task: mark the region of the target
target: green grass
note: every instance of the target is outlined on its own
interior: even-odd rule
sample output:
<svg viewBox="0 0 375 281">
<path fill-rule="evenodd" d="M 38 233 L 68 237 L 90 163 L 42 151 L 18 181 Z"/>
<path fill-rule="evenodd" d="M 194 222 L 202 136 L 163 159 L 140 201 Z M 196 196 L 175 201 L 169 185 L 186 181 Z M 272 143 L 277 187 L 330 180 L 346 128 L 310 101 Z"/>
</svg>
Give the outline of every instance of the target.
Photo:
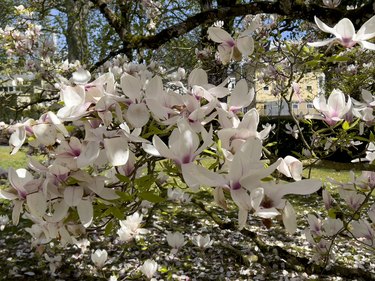
<svg viewBox="0 0 375 281">
<path fill-rule="evenodd" d="M 356 175 L 360 175 L 360 169 L 364 170 L 366 169 L 357 164 L 347 163 L 340 163 L 329 161 L 320 161 L 313 166 L 311 170 L 310 178 L 319 179 L 325 182 L 330 178 L 336 181 L 341 182 L 348 182 L 352 180 L 350 175 L 350 171 L 353 170 Z M 303 177 L 308 177 L 309 173 L 309 168 L 304 164 L 305 169 L 303 172 Z"/>
<path fill-rule="evenodd" d="M 6 146 L 0 146 L 0 167 L 6 170 L 10 167 L 16 168 L 15 169 L 24 167 L 24 169 L 27 165 L 27 157 L 25 152 L 24 151 L 20 151 L 18 152 L 14 155 L 10 155 L 11 149 L 10 147 Z"/>
</svg>

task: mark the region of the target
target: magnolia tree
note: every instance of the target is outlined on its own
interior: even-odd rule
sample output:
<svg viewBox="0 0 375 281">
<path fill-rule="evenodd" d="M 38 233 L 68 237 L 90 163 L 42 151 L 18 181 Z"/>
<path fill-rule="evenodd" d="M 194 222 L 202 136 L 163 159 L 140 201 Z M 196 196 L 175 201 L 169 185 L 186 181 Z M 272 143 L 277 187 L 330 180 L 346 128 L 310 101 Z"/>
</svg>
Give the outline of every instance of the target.
<svg viewBox="0 0 375 281">
<path fill-rule="evenodd" d="M 238 231 L 245 231 L 249 220 L 255 217 L 260 218 L 259 223 L 269 228 L 281 221 L 287 233 L 294 234 L 297 229 L 297 215 L 287 195 L 310 195 L 323 187 L 320 180 L 302 178 L 303 164 L 294 155 L 276 159 L 263 151 L 272 127 L 268 125 L 259 131 L 259 114 L 255 108 L 246 110 L 254 99 L 254 92 L 245 80 L 238 80 L 232 89 L 228 87 L 228 79 L 219 85 L 210 85 L 206 71 L 200 68 L 194 69 L 185 80 L 185 71 L 181 68 L 176 75 L 166 76 L 156 64 L 143 65 L 117 59 L 95 78 L 85 68 L 78 68 L 71 77 L 60 77 L 55 85 L 60 95 L 60 107 L 56 112 L 48 111 L 37 120 L 31 119 L 13 125 L 10 143 L 14 155 L 25 144 L 41 151 L 44 157 L 30 157 L 28 168 L 9 169 L 9 189 L 0 190 L 0 196 L 13 202 L 12 222 L 17 225 L 21 215 L 33 223 L 25 230 L 32 235 L 34 247 L 57 240 L 63 245 L 76 242 L 90 228 L 106 228 L 108 233 L 116 233 L 116 239 L 126 242 L 148 232 L 142 227 L 143 217 L 140 210 L 145 201 L 156 203 L 164 201 L 168 197 L 186 202 L 202 189 L 211 190 L 213 202 L 227 210 L 229 200 L 238 207 Z M 373 201 L 375 173 L 364 170 L 361 175 L 354 175 L 349 183 L 332 182 L 333 188 L 324 188 L 322 198 L 327 216 L 308 215 L 308 225 L 304 233 L 314 252 L 313 260 L 324 267 L 333 261 L 337 238 L 342 235 L 364 247 L 375 250 L 375 205 Z M 368 143 L 365 157 L 357 160 L 373 162 L 375 147 L 374 137 L 357 139 L 350 132 L 373 125 L 374 98 L 371 92 L 362 90 L 363 101 L 352 100 L 349 93 L 334 89 L 327 99 L 323 95 L 314 99 L 314 105 L 319 114 L 306 117 L 305 122 L 311 124 L 316 118 L 325 124 L 326 128 L 317 133 L 319 137 L 332 140 L 323 150 L 331 150 L 345 140 L 345 145 L 359 139 Z M 257 18 L 235 38 L 218 25 L 208 28 L 208 37 L 218 45 L 217 59 L 226 64 L 248 57 L 254 50 L 253 34 L 261 23 Z M 350 20 L 344 19 L 332 28 L 315 18 L 317 26 L 325 32 L 334 34 L 335 38 L 309 44 L 315 46 L 339 44 L 348 49 L 358 44 L 363 48 L 374 50 L 375 45 L 367 41 L 375 36 L 375 17 L 371 17 L 356 33 Z M 175 254 L 185 243 L 180 233 L 168 233 L 167 240 Z M 91 257 L 99 269 L 105 265 L 107 251 L 98 249 Z M 304 138 L 307 149 L 305 156 L 316 157 L 315 149 L 322 150 L 316 137 L 310 143 Z M 158 267 L 153 260 L 147 260 L 141 270 L 150 279 Z M 15 44 L 9 48 L 22 53 L 31 39 L 25 35 L 19 45 Z M 209 237 L 196 236 L 194 242 L 202 249 L 211 244 Z"/>
</svg>

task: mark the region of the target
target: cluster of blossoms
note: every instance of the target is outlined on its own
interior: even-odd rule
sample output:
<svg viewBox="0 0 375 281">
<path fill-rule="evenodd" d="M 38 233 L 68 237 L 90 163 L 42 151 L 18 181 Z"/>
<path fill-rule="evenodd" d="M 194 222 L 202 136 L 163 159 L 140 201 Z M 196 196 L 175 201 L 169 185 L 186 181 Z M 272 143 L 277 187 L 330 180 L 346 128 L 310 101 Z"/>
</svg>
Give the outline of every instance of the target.
<svg viewBox="0 0 375 281">
<path fill-rule="evenodd" d="M 203 185 L 212 188 L 214 201 L 220 206 L 227 210 L 226 191 L 238 208 L 238 224 L 240 229 L 245 227 L 249 218 L 258 217 L 269 228 L 273 219 L 281 219 L 289 234 L 297 231 L 296 214 L 292 205 L 285 196 L 290 194 L 307 195 L 317 191 L 321 186 L 320 180 L 302 179 L 302 163 L 293 156 L 278 159 L 271 164 L 263 160 L 263 146 L 272 126 L 266 126 L 258 132 L 259 115 L 256 109 L 247 110 L 255 94 L 244 79 L 237 81 L 233 89 L 229 89 L 226 81 L 219 85 L 209 84 L 207 73 L 201 69 L 194 69 L 184 83 L 186 73 L 182 68 L 167 82 L 153 72 L 154 66 L 138 65 L 127 63 L 108 67 L 109 71 L 93 80 L 89 71 L 79 68 L 69 81 L 62 78 L 57 86 L 60 91 L 61 106 L 56 113 L 49 111 L 36 120 L 32 119 L 13 125 L 10 140 L 13 155 L 19 150 L 25 142 L 45 153 L 46 159 L 30 158 L 28 169 L 9 169 L 10 188 L 0 191 L 0 197 L 13 201 L 12 221 L 17 224 L 22 213 L 34 223 L 26 230 L 33 236 L 35 244 L 45 244 L 56 238 L 63 244 L 72 243 L 91 226 L 99 226 L 112 212 L 131 214 L 124 220 L 120 220 L 117 232 L 119 241 L 130 241 L 147 232 L 141 226 L 143 218 L 138 212 L 143 200 L 164 200 L 160 197 L 163 189 L 168 188 L 168 195 L 171 200 L 188 203 L 191 197 L 178 189 L 176 181 L 170 185 L 169 176 L 179 177 L 191 193 L 198 192 Z M 310 214 L 309 219 L 310 226 L 305 234 L 321 255 L 330 251 L 333 237 L 345 229 L 351 236 L 367 245 L 374 245 L 374 233 L 369 222 L 352 218 L 347 221 L 336 218 L 329 218 L 324 221 Z M 334 90 L 328 98 L 321 96 L 314 100 L 314 106 L 321 113 L 314 118 L 323 119 L 330 127 L 343 120 L 348 120 L 349 112 L 369 124 L 373 122 L 373 98 L 370 92 L 363 91 L 364 103 L 353 101 L 338 90 Z M 220 27 L 211 27 L 208 31 L 210 39 L 219 44 L 218 51 L 222 63 L 226 64 L 233 60 L 239 61 L 253 52 L 254 42 L 250 35 L 258 27 L 255 22 L 235 39 Z M 357 43 L 365 48 L 373 49 L 373 44 L 365 41 L 375 36 L 372 18 L 356 33 L 346 19 L 331 29 L 317 19 L 318 26 L 325 31 L 335 34 L 336 38 L 314 46 L 320 46 L 332 42 L 338 42 L 346 47 L 352 47 Z M 370 182 L 361 180 L 339 187 L 341 197 L 356 214 L 373 190 L 372 175 L 364 174 Z M 182 234 L 168 234 L 167 240 L 174 252 L 185 244 Z M 92 256 L 93 262 L 100 268 L 104 266 L 108 256 L 106 252 L 97 250 Z M 157 269 L 155 261 L 146 261 L 141 270 L 148 278 L 152 277 Z M 209 237 L 196 236 L 193 242 L 202 249 L 211 245 Z M 284 182 L 272 177 L 273 172 L 280 173 L 289 178 L 291 182 Z M 332 199 L 326 191 L 324 196 L 327 210 L 331 208 Z M 373 159 L 374 144 L 371 143 L 366 158 Z M 204 164 L 206 159 L 213 160 L 217 164 L 207 168 Z M 368 211 L 369 217 L 374 224 L 374 205 Z M 289 133 L 296 137 L 297 128 L 288 126 Z M 24 39 L 26 47 L 13 47 L 23 51 L 29 44 Z M 340 34 L 343 28 L 351 31 Z M 50 260 L 58 265 L 59 260 Z"/>
<path fill-rule="evenodd" d="M 351 182 L 343 184 L 344 183 L 332 182 L 337 189 L 341 200 L 345 202 L 345 210 L 340 207 L 327 190 L 323 190 L 323 199 L 325 207 L 329 215 L 327 218 L 323 219 L 312 214 L 308 214 L 309 227 L 305 229 L 306 239 L 314 246 L 315 252 L 313 260 L 318 261 L 323 257 L 327 259 L 334 259 L 333 251 L 331 251 L 334 246 L 334 241 L 338 236 L 343 234 L 353 238 L 358 242 L 371 247 L 375 247 L 375 232 L 373 228 L 375 221 L 375 203 L 367 207 L 366 204 L 375 188 L 375 172 L 363 171 L 360 177 L 356 177 L 353 172 Z M 365 210 L 362 206 L 366 206 Z M 368 221 L 365 217 L 369 217 Z"/>
<path fill-rule="evenodd" d="M 254 108 L 241 117 L 241 110 L 250 104 L 254 94 L 243 80 L 238 81 L 231 93 L 225 85 L 214 86 L 208 83 L 207 75 L 201 68 L 190 72 L 187 85 L 180 87 L 178 91 L 164 87 L 162 78 L 153 75 L 147 67 L 140 67 L 138 72 L 127 73 L 128 65 L 124 65 L 120 81 L 116 81 L 113 73 L 107 72 L 91 82 L 91 74 L 82 69 L 74 73 L 71 81 L 63 80 L 60 86 L 60 94 L 63 105 L 56 113 L 47 112 L 37 120 L 29 119 L 14 126 L 10 141 L 15 154 L 25 142 L 48 153 L 48 159 L 41 163 L 32 157 L 29 162 L 29 169 L 9 169 L 11 188 L 0 191 L 0 196 L 14 201 L 13 222 L 17 223 L 22 212 L 35 223 L 28 231 L 33 235 L 36 243 L 45 243 L 57 238 L 63 243 L 72 243 L 74 237 L 84 232 L 86 228 L 99 222 L 103 217 L 94 218 L 94 207 L 109 209 L 119 203 L 125 195 L 131 198 L 130 207 L 135 208 L 142 200 L 136 197 L 143 192 L 157 192 L 158 184 L 151 184 L 148 190 L 140 190 L 136 180 L 145 178 L 159 174 L 143 164 L 147 162 L 170 160 L 181 174 L 182 178 L 191 191 L 197 191 L 202 184 L 214 187 L 215 201 L 225 208 L 224 190 L 228 191 L 239 208 L 239 228 L 245 227 L 249 212 L 266 220 L 281 216 L 288 231 L 292 233 L 296 230 L 295 214 L 291 204 L 283 198 L 286 194 L 310 194 L 320 188 L 320 180 L 301 180 L 302 164 L 293 157 L 278 160 L 265 168 L 262 160 L 262 140 L 267 137 L 270 127 L 258 132 L 259 114 Z M 137 216 L 120 222 L 119 236 L 121 240 L 127 241 L 142 232 L 139 227 L 143 217 Z M 210 152 L 217 155 L 221 168 L 216 171 L 209 170 L 200 164 L 201 156 Z M 298 181 L 294 183 L 278 184 L 274 181 L 262 182 L 263 178 L 269 177 L 276 169 Z M 168 145 L 163 141 L 168 138 Z M 225 96 L 227 102 L 222 101 Z"/>
</svg>

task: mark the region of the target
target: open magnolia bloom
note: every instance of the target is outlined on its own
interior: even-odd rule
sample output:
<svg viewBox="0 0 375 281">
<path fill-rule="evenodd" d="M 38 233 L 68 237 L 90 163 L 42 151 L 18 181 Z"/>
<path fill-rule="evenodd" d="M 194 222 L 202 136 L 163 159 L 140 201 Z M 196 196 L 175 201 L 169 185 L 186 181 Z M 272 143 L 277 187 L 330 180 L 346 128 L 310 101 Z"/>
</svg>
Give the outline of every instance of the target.
<svg viewBox="0 0 375 281">
<path fill-rule="evenodd" d="M 330 95 L 327 101 L 324 95 L 320 95 L 313 100 L 313 105 L 318 111 L 322 113 L 322 115 L 306 115 L 306 118 L 310 118 L 324 120 L 329 126 L 335 125 L 339 121 L 343 120 L 343 117 L 351 110 L 352 104 L 350 97 L 346 103 L 345 96 L 343 92 L 335 88 Z"/>
<path fill-rule="evenodd" d="M 156 135 L 154 135 L 153 140 L 153 145 L 143 143 L 143 149 L 148 153 L 155 156 L 161 156 L 174 161 L 177 165 L 181 165 L 186 164 L 193 162 L 196 156 L 197 156 L 212 143 L 212 129 L 207 133 L 202 127 L 202 132 L 203 143 L 200 147 L 200 142 L 198 134 L 192 129 L 185 119 L 181 119 L 178 123 L 178 128 L 174 129 L 171 134 L 169 138 L 168 146 Z"/>
<path fill-rule="evenodd" d="M 321 186 L 321 182 L 318 180 L 302 180 L 297 182 L 282 184 L 277 184 L 274 182 L 264 182 L 257 188 L 253 189 L 253 183 L 251 178 L 244 178 L 241 182 L 246 188 L 251 190 L 250 196 L 251 200 L 251 205 L 255 211 L 254 215 L 258 216 L 265 219 L 270 219 L 282 215 L 283 222 L 286 229 L 289 233 L 294 233 L 297 228 L 296 215 L 293 207 L 287 200 L 283 199 L 284 196 L 290 194 L 307 195 L 317 191 Z"/>
<path fill-rule="evenodd" d="M 237 39 L 233 39 L 230 34 L 221 28 L 217 27 L 210 27 L 208 30 L 208 34 L 211 40 L 215 42 L 220 44 L 218 47 L 219 56 L 221 61 L 224 65 L 229 63 L 232 59 L 238 61 L 242 60 L 242 56 L 246 57 L 253 53 L 254 49 L 254 42 L 253 38 L 248 35 L 255 29 L 251 28 L 245 31 L 240 34 Z"/>
<path fill-rule="evenodd" d="M 339 21 L 333 28 L 328 26 L 315 16 L 314 18 L 317 25 L 324 32 L 333 34 L 335 37 L 320 42 L 308 43 L 308 45 L 315 47 L 320 47 L 329 44 L 338 43 L 347 48 L 351 48 L 358 43 L 361 47 L 366 49 L 375 50 L 375 44 L 371 43 L 367 41 L 375 36 L 375 16 L 374 16 L 364 23 L 357 33 L 355 31 L 354 25 L 349 19 L 345 18 Z"/>
<path fill-rule="evenodd" d="M 234 154 L 240 149 L 247 139 L 255 137 L 262 140 L 267 138 L 271 128 L 268 126 L 260 132 L 257 132 L 257 128 L 259 123 L 259 115 L 257 109 L 251 109 L 245 114 L 240 122 L 237 127 L 231 128 L 224 128 L 218 131 L 218 136 L 222 143 L 222 147 L 227 150 L 232 152 Z"/>
</svg>

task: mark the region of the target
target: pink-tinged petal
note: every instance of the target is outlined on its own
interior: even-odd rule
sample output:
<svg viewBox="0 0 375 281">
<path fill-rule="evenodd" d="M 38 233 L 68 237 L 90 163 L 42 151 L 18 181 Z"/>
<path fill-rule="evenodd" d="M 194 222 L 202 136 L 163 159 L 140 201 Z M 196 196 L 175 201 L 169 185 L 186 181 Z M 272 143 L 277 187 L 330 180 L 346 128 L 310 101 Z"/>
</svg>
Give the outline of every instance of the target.
<svg viewBox="0 0 375 281">
<path fill-rule="evenodd" d="M 193 163 L 190 163 L 181 165 L 181 170 L 186 184 L 194 190 L 196 191 L 199 187 L 199 186 L 204 185 L 214 187 L 219 186 L 223 187 L 227 186 L 227 180 L 221 175 L 211 171 L 201 166 L 199 166 Z"/>
<path fill-rule="evenodd" d="M 53 125 L 49 124 L 39 124 L 33 126 L 33 132 L 38 141 L 43 145 L 48 146 L 55 144 L 57 134 L 56 129 Z"/>
<path fill-rule="evenodd" d="M 250 194 L 250 203 L 253 209 L 255 210 L 259 209 L 259 207 L 262 201 L 263 201 L 264 195 L 264 189 L 259 187 L 252 190 Z"/>
<path fill-rule="evenodd" d="M 225 210 L 227 210 L 227 205 L 223 190 L 223 187 L 220 186 L 215 188 L 213 194 L 214 198 L 214 202 Z"/>
<path fill-rule="evenodd" d="M 146 125 L 149 120 L 150 115 L 147 107 L 146 104 L 142 103 L 138 104 L 134 103 L 129 106 L 127 111 L 126 114 L 126 118 L 129 123 L 134 127 L 137 128 L 141 128 L 145 125 Z"/>
<path fill-rule="evenodd" d="M 357 33 L 356 40 L 359 41 L 367 40 L 373 38 L 375 35 L 375 16 L 373 16 L 361 26 Z"/>
<path fill-rule="evenodd" d="M 266 168 L 260 169 L 256 169 L 249 171 L 249 174 L 241 178 L 240 182 L 242 186 L 246 188 L 251 191 L 255 188 L 259 187 L 260 181 L 262 179 L 268 176 L 279 166 L 281 159 L 279 159 L 274 163 Z"/>
<path fill-rule="evenodd" d="M 72 79 L 75 84 L 85 84 L 90 81 L 91 77 L 91 76 L 90 72 L 82 68 L 79 68 L 77 71 L 72 74 Z"/>
<path fill-rule="evenodd" d="M 365 41 L 362 41 L 358 42 L 362 48 L 368 49 L 371 50 L 375 50 L 375 44 L 373 43 L 372 43 Z"/>
<path fill-rule="evenodd" d="M 80 86 L 73 87 L 67 86 L 62 89 L 61 94 L 61 98 L 64 103 L 64 107 L 71 107 L 81 105 L 85 103 L 85 91 L 84 87 Z"/>
<path fill-rule="evenodd" d="M 82 200 L 78 206 L 77 207 L 78 214 L 81 222 L 84 227 L 86 228 L 91 225 L 91 224 L 93 220 L 93 207 L 92 202 L 88 199 L 86 200 Z"/>
<path fill-rule="evenodd" d="M 296 216 L 295 211 L 292 205 L 287 201 L 282 214 L 283 223 L 287 232 L 291 233 L 289 234 L 293 234 L 296 232 L 297 228 Z"/>
<path fill-rule="evenodd" d="M 48 222 L 55 223 L 62 221 L 67 215 L 68 214 L 69 206 L 64 202 L 66 201 L 62 200 L 61 201 L 53 205 L 54 211 L 52 217 L 47 217 L 46 219 Z"/>
<path fill-rule="evenodd" d="M 16 128 L 15 129 L 15 130 L 10 137 L 9 142 L 9 143 L 13 148 L 11 155 L 14 155 L 22 146 L 26 139 L 26 130 L 24 126 L 20 126 Z"/>
<path fill-rule="evenodd" d="M 335 41 L 336 40 L 338 39 L 335 38 L 330 38 L 322 41 L 314 42 L 307 43 L 309 46 L 314 47 L 319 47 L 327 45 Z"/>
<path fill-rule="evenodd" d="M 46 198 L 42 192 L 36 192 L 38 193 L 29 194 L 26 199 L 26 202 L 30 213 L 36 217 L 40 218 L 44 216 L 46 212 L 47 208 L 47 205 Z"/>
<path fill-rule="evenodd" d="M 60 242 L 62 246 L 65 246 L 67 244 L 73 243 L 72 242 L 72 238 L 68 231 L 66 230 L 65 226 L 60 226 L 58 232 L 59 230 Z"/>
<path fill-rule="evenodd" d="M 123 91 L 125 95 L 129 97 L 133 102 L 140 102 L 141 100 L 142 95 L 141 90 L 142 88 L 141 81 L 137 78 L 126 73 L 124 73 L 121 78 L 121 80 L 120 84 Z"/>
<path fill-rule="evenodd" d="M 252 132 L 256 132 L 259 122 L 259 115 L 258 111 L 254 108 L 252 108 L 244 115 L 242 120 L 238 127 L 240 129 L 248 129 Z"/>
<path fill-rule="evenodd" d="M 246 225 L 247 220 L 248 216 L 248 211 L 244 209 L 241 209 L 240 207 L 238 214 L 238 226 L 239 230 L 243 229 Z"/>
<path fill-rule="evenodd" d="M 149 154 L 154 156 L 161 157 L 161 155 L 157 149 L 152 145 L 148 143 L 142 143 L 142 147 L 145 152 Z"/>
<path fill-rule="evenodd" d="M 336 32 L 335 29 L 330 27 L 323 22 L 317 17 L 315 16 L 314 18 L 315 22 L 319 28 L 320 29 L 325 32 L 327 33 L 331 33 L 334 34 Z"/>
<path fill-rule="evenodd" d="M 291 174 L 287 164 L 284 159 L 282 159 L 279 166 L 277 168 L 278 171 L 288 177 L 291 177 Z"/>
<path fill-rule="evenodd" d="M 270 195 L 274 200 L 274 202 L 278 202 L 284 196 L 288 194 L 306 195 L 310 194 L 319 190 L 322 185 L 322 183 L 320 180 L 308 179 L 307 180 L 303 180 L 296 182 L 277 185 L 271 186 L 272 190 Z"/>
<path fill-rule="evenodd" d="M 325 188 L 322 193 L 323 200 L 326 210 L 329 210 L 333 205 L 333 199 L 329 193 Z"/>
<path fill-rule="evenodd" d="M 69 186 L 64 189 L 64 200 L 67 205 L 71 207 L 76 206 L 81 202 L 83 195 L 84 191 L 82 187 L 80 186 Z"/>
<path fill-rule="evenodd" d="M 235 110 L 243 108 L 249 106 L 252 101 L 254 97 L 254 91 L 253 87 L 249 92 L 247 83 L 245 79 L 241 79 L 236 85 L 231 95 L 230 96 L 229 106 L 230 106 L 229 110 Z"/>
<path fill-rule="evenodd" d="M 16 201 L 13 201 L 13 207 L 12 216 L 12 220 L 14 225 L 18 225 L 19 221 L 19 219 L 20 215 L 23 210 L 23 201 L 18 200 L 14 200 Z"/>
<path fill-rule="evenodd" d="M 100 197 L 106 200 L 115 200 L 119 198 L 119 197 L 116 192 L 116 191 L 110 188 L 104 188 L 98 193 L 97 193 L 99 197 Z"/>
<path fill-rule="evenodd" d="M 164 95 L 163 88 L 163 84 L 162 80 L 160 76 L 154 76 L 148 83 L 145 92 L 146 97 L 154 99 L 157 99 L 163 96 Z"/>
<path fill-rule="evenodd" d="M 210 27 L 209 29 L 208 27 L 208 32 L 209 38 L 213 41 L 217 43 L 221 43 L 229 41 L 233 41 L 233 39 L 228 32 L 218 27 Z"/>
<path fill-rule="evenodd" d="M 14 194 L 14 189 L 0 189 L 0 197 L 1 199 L 14 200 L 19 198 L 19 197 L 15 192 Z"/>
<path fill-rule="evenodd" d="M 224 65 L 228 64 L 232 58 L 233 47 L 232 49 L 229 45 L 219 45 L 218 48 L 219 56 L 222 63 Z"/>
<path fill-rule="evenodd" d="M 125 165 L 128 160 L 129 155 L 129 151 L 127 139 L 124 137 L 116 137 L 118 138 L 104 139 L 104 144 L 106 153 L 109 163 L 113 166 L 118 166 Z"/>
<path fill-rule="evenodd" d="M 249 211 L 252 209 L 251 203 L 251 199 L 249 194 L 248 193 L 244 188 L 236 189 L 237 190 L 232 189 L 230 190 L 231 196 L 234 202 L 239 208 L 244 210 Z"/>
<path fill-rule="evenodd" d="M 229 91 L 227 87 L 219 86 L 209 89 L 208 91 L 211 95 L 217 98 L 222 98 L 226 97 L 229 93 Z"/>
<path fill-rule="evenodd" d="M 65 127 L 62 123 L 60 119 L 58 118 L 56 114 L 50 111 L 46 114 L 48 114 L 48 116 L 51 121 L 61 133 L 63 133 L 65 137 L 69 136 L 69 134 Z"/>
<path fill-rule="evenodd" d="M 165 158 L 174 160 L 176 156 L 175 156 L 163 141 L 156 135 L 154 135 L 153 140 L 153 144 L 154 146 L 161 156 L 165 157 Z"/>
<path fill-rule="evenodd" d="M 77 168 L 82 168 L 93 163 L 98 157 L 100 152 L 100 147 L 99 142 L 95 141 L 90 141 L 86 142 L 86 140 L 82 145 L 82 149 L 80 154 L 77 158 Z"/>
<path fill-rule="evenodd" d="M 340 37 L 338 38 L 344 40 L 348 40 L 348 41 L 352 39 L 356 32 L 353 24 L 349 19 L 345 18 L 344 18 L 337 23 L 334 28 L 336 32 L 337 33 L 334 33 L 336 37 Z"/>
<path fill-rule="evenodd" d="M 200 86 L 207 85 L 208 83 L 208 76 L 206 72 L 202 69 L 198 68 L 196 69 L 194 69 L 190 74 L 188 80 L 188 85 L 192 86 L 196 85 Z"/>
<path fill-rule="evenodd" d="M 280 213 L 276 208 L 272 207 L 273 208 L 258 209 L 254 214 L 254 215 L 262 218 L 269 219 L 276 217 L 280 215 Z"/>
<path fill-rule="evenodd" d="M 25 184 L 33 179 L 33 177 L 30 172 L 23 168 L 15 170 L 11 167 L 10 167 L 8 171 L 8 179 L 11 185 L 18 193 L 20 197 L 25 198 L 27 194 L 27 193 L 24 187 Z"/>
<path fill-rule="evenodd" d="M 195 151 L 194 155 L 197 156 L 205 149 L 213 143 L 213 129 L 211 125 L 209 132 L 205 132 L 207 131 L 202 126 L 201 134 L 203 141 L 203 143 L 200 148 Z"/>
<path fill-rule="evenodd" d="M 253 38 L 249 36 L 244 36 L 246 37 L 239 37 L 237 40 L 237 47 L 244 57 L 247 57 L 253 53 L 254 49 L 254 42 Z"/>
</svg>

